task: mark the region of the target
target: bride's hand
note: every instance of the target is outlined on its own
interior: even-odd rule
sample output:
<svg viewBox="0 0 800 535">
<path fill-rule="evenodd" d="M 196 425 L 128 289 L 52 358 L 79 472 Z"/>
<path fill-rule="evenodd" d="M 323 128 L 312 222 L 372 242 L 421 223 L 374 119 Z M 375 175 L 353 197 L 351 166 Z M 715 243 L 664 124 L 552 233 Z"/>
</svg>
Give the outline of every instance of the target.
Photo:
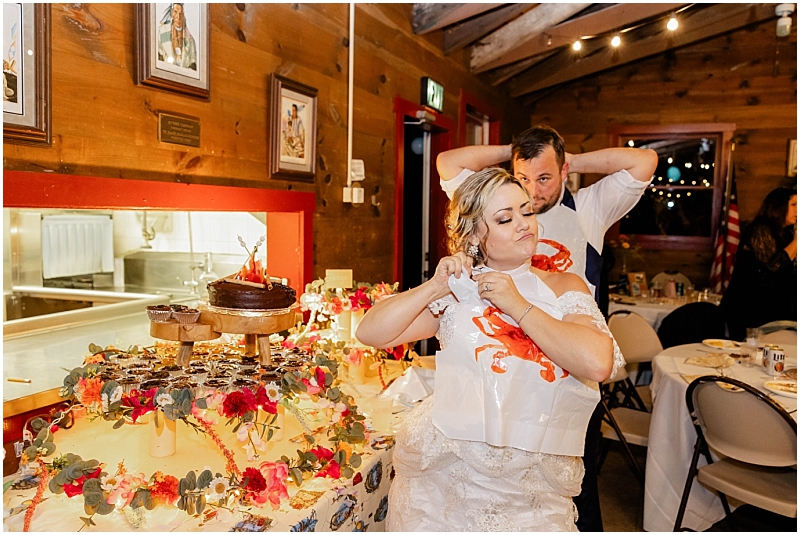
<svg viewBox="0 0 800 535">
<path fill-rule="evenodd" d="M 496 307 L 513 318 L 518 318 L 529 304 L 519 292 L 511 276 L 501 272 L 490 271 L 484 273 L 476 274 L 473 278 L 478 285 L 478 289 L 480 297 L 491 302 Z"/>
<path fill-rule="evenodd" d="M 456 278 L 460 278 L 463 270 L 466 269 L 467 273 L 471 276 L 473 258 L 460 251 L 454 255 L 445 257 L 441 259 L 431 280 L 439 289 L 442 296 L 447 295 L 450 291 L 448 284 L 449 275 L 455 275 Z"/>
</svg>

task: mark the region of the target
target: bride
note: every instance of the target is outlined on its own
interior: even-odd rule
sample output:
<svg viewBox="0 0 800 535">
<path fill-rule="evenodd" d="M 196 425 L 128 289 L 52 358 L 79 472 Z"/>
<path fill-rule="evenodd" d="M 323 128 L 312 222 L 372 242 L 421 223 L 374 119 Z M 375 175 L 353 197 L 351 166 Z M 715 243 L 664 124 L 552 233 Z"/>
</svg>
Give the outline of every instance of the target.
<svg viewBox="0 0 800 535">
<path fill-rule="evenodd" d="M 396 473 L 390 492 L 387 531 L 576 531 L 577 512 L 570 498 L 580 492 L 583 470 L 581 458 L 587 423 L 599 399 L 598 384 L 625 362 L 584 282 L 574 274 L 545 272 L 529 266 L 538 241 L 538 228 L 529 193 L 519 181 L 501 169 L 487 169 L 471 176 L 455 193 L 447 214 L 450 255 L 439 262 L 434 277 L 417 287 L 377 303 L 358 326 L 357 337 L 364 344 L 384 348 L 437 335 L 443 348 L 436 354 L 436 392 L 412 412 L 397 435 L 393 463 Z"/>
</svg>

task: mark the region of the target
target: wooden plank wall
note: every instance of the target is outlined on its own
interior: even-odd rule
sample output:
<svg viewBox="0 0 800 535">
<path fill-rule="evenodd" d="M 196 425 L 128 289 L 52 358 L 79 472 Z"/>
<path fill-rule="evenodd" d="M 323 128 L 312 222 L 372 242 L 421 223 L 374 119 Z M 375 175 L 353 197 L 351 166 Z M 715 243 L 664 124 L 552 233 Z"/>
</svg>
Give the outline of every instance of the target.
<svg viewBox="0 0 800 535">
<path fill-rule="evenodd" d="M 135 84 L 135 4 L 52 4 L 52 147 L 36 147 L 4 142 L 4 169 L 39 171 L 95 176 L 308 191 L 316 192 L 314 275 L 323 276 L 327 268 L 353 267 L 355 279 L 375 282 L 391 280 L 393 263 L 394 185 L 394 96 L 418 102 L 420 77 L 430 75 L 445 85 L 445 114 L 455 120 L 461 87 L 503 110 L 509 119 L 503 126 L 504 141 L 528 125 L 523 107 L 470 76 L 463 51 L 445 59 L 442 52 L 441 32 L 422 37 L 412 35 L 410 20 L 411 4 L 358 4 L 356 10 L 354 122 L 353 157 L 365 160 L 367 178 L 364 183 L 367 202 L 362 205 L 346 205 L 341 201 L 346 179 L 347 132 L 348 4 L 211 4 L 211 100 L 205 101 Z M 267 170 L 269 76 L 272 71 L 319 89 L 317 183 L 311 184 L 268 179 Z M 201 145 L 198 149 L 160 143 L 157 139 L 157 109 L 200 117 L 202 128 Z M 374 193 L 378 208 L 369 203 Z"/>
<path fill-rule="evenodd" d="M 736 149 L 734 157 L 741 219 L 745 222 L 752 220 L 766 194 L 774 188 L 783 185 L 796 185 L 796 178 L 786 177 L 788 141 L 797 137 L 797 40 L 796 25 L 788 38 L 776 38 L 774 20 L 594 76 L 568 85 L 536 102 L 532 110 L 531 124 L 548 123 L 564 136 L 568 151 L 585 152 L 608 146 L 608 126 L 614 124 L 736 123 Z M 664 252 L 642 251 L 628 269 L 645 270 L 651 276 L 663 270 L 677 269 L 687 274 L 699 288 L 707 285 L 713 252 Z M 586 182 L 591 183 L 600 177 L 586 176 Z"/>
</svg>

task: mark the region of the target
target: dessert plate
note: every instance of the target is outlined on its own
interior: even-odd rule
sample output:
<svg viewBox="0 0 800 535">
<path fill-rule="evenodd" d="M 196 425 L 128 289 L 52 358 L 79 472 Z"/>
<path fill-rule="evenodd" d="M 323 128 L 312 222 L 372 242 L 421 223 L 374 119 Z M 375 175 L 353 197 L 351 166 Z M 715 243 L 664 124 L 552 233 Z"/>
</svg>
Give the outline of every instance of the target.
<svg viewBox="0 0 800 535">
<path fill-rule="evenodd" d="M 706 339 L 701 342 L 705 345 L 717 349 L 735 349 L 740 347 L 739 343 L 734 341 L 721 339 Z"/>
<path fill-rule="evenodd" d="M 787 397 L 796 398 L 797 396 L 797 381 L 781 380 L 769 380 L 764 382 L 763 387 L 776 394 Z"/>
</svg>

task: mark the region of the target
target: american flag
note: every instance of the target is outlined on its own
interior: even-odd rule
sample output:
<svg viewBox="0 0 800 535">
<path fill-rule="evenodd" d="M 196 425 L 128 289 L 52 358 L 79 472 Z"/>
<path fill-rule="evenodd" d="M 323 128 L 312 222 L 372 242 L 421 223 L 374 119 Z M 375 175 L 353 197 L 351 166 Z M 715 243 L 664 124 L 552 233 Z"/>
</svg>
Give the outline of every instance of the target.
<svg viewBox="0 0 800 535">
<path fill-rule="evenodd" d="M 723 293 L 730 281 L 734 266 L 735 257 L 740 238 L 739 217 L 737 199 L 737 193 L 735 177 L 735 168 L 732 172 L 730 201 L 727 214 L 723 214 L 716 241 L 715 254 L 711 269 L 710 283 L 709 285 L 712 291 L 719 294 Z"/>
</svg>

